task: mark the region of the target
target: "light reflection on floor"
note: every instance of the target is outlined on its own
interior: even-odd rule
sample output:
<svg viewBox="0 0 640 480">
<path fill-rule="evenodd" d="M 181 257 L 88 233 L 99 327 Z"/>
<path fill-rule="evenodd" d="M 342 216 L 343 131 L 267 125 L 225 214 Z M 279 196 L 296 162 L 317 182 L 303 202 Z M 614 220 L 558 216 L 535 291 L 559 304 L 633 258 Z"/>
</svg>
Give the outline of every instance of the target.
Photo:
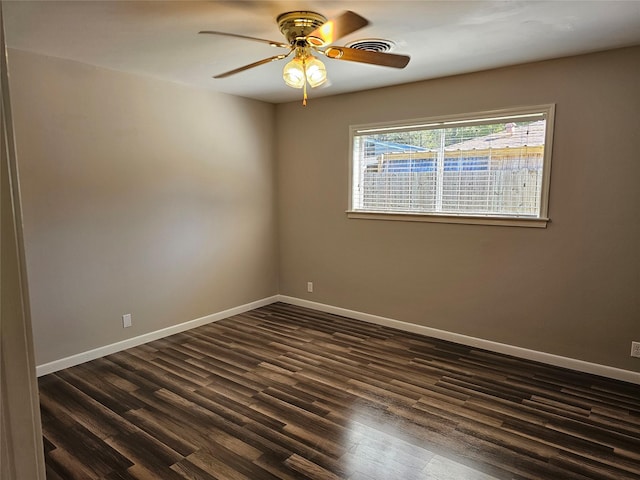
<svg viewBox="0 0 640 480">
<path fill-rule="evenodd" d="M 495 477 L 477 471 L 466 466 L 440 456 L 436 455 L 428 464 L 423 471 L 426 479 L 441 480 L 496 480 Z"/>
<path fill-rule="evenodd" d="M 361 418 L 355 417 L 351 419 L 345 443 L 350 446 L 348 451 L 341 459 L 345 466 L 345 471 L 350 473 L 349 480 L 384 480 L 395 479 L 410 480 L 414 479 L 445 480 L 497 480 L 496 478 L 449 459 L 402 439 L 402 425 L 393 426 L 388 423 L 382 423 L 373 427 L 368 425 L 372 420 L 371 415 Z"/>
</svg>

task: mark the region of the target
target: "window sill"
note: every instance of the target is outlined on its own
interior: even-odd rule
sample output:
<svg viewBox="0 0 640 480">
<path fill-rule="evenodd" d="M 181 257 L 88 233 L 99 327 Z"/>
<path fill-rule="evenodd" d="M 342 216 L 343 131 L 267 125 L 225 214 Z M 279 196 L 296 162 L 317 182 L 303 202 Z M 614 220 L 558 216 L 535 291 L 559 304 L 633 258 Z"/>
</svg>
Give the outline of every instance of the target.
<svg viewBox="0 0 640 480">
<path fill-rule="evenodd" d="M 499 216 L 487 216 L 431 214 L 411 213 L 387 212 L 355 211 L 346 211 L 347 218 L 358 219 L 397 221 L 441 223 L 466 224 L 521 227 L 546 228 L 547 224 L 550 220 L 548 218 Z"/>
</svg>

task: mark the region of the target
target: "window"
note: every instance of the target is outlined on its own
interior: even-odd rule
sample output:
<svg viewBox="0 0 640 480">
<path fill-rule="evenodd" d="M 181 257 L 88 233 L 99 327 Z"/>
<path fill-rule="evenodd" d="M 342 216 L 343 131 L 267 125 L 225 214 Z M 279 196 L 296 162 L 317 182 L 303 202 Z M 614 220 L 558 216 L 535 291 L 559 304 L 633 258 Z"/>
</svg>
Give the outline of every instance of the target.
<svg viewBox="0 0 640 480">
<path fill-rule="evenodd" d="M 351 196 L 348 214 L 350 218 L 374 218 L 461 223 L 475 223 L 545 227 L 547 220 L 551 146 L 554 105 L 539 106 L 381 125 L 363 125 L 351 127 Z"/>
</svg>

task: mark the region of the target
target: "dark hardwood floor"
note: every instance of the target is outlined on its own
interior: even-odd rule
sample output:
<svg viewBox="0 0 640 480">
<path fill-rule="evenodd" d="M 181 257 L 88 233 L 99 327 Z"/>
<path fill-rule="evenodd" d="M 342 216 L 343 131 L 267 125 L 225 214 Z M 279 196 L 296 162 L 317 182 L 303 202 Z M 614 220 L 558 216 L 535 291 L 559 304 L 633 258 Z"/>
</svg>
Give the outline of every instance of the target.
<svg viewBox="0 0 640 480">
<path fill-rule="evenodd" d="M 291 479 L 411 480 L 572 479 L 640 479 L 640 386 L 564 370 L 280 303 L 262 308 L 40 378 L 41 407 L 48 479 L 260 480 Z"/>
</svg>

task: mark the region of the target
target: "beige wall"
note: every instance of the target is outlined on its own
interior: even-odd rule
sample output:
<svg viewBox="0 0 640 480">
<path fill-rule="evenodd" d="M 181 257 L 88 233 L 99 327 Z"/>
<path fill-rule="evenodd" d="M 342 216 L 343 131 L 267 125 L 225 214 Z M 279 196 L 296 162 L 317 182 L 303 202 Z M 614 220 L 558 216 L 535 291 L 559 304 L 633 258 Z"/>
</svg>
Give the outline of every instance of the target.
<svg viewBox="0 0 640 480">
<path fill-rule="evenodd" d="M 640 48 L 632 48 L 429 81 L 397 87 L 319 99 L 311 97 L 305 109 L 297 102 L 277 106 L 277 129 L 280 232 L 280 293 L 457 333 L 639 372 L 640 360 L 629 358 L 631 340 L 640 341 L 640 186 L 640 153 L 637 140 L 640 129 Z M 550 212 L 551 222 L 546 229 L 400 222 L 347 219 L 349 125 L 460 113 L 547 103 L 556 103 L 556 122 L 551 180 Z M 315 293 L 306 294 L 306 281 L 314 281 Z"/>
<path fill-rule="evenodd" d="M 37 364 L 42 364 L 268 297 L 277 293 L 277 259 L 274 194 L 274 106 L 259 102 L 189 88 L 170 83 L 11 49 L 9 59 L 24 212 L 25 242 Z M 133 328 L 123 329 L 121 316 L 127 312 L 133 315 Z"/>
</svg>

